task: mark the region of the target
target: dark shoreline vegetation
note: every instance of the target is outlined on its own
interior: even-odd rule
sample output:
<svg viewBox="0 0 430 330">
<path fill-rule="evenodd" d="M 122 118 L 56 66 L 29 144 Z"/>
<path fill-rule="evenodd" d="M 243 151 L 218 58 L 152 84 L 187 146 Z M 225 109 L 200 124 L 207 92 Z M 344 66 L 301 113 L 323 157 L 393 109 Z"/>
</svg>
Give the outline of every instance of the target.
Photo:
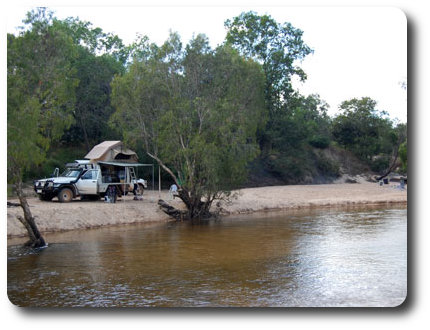
<svg viewBox="0 0 430 330">
<path fill-rule="evenodd" d="M 17 35 L 7 34 L 8 160 L 8 183 L 14 184 L 22 206 L 28 205 L 21 191 L 22 182 L 49 175 L 55 167 L 62 168 L 66 162 L 80 158 L 95 145 L 105 140 L 123 140 L 126 145 L 136 150 L 142 163 L 154 163 L 162 168 L 163 182 L 178 184 L 180 198 L 186 206 L 188 219 L 208 217 L 212 203 L 229 196 L 231 190 L 243 187 L 289 184 L 327 183 L 344 174 L 372 173 L 380 179 L 392 171 L 407 173 L 407 125 L 390 119 L 385 111 L 378 109 L 376 101 L 366 96 L 345 101 L 340 105 L 338 114 L 331 118 L 327 113 L 328 105 L 317 95 L 302 95 L 293 88 L 292 78 L 306 79 L 306 73 L 299 67 L 300 61 L 314 51 L 301 40 L 304 32 L 288 23 L 278 23 L 271 16 L 248 12 L 225 21 L 226 39 L 213 50 L 206 35 L 198 34 L 185 45 L 174 31 L 162 46 L 151 43 L 150 36 L 140 35 L 133 44 L 127 45 L 117 36 L 76 18 L 58 19 L 45 7 L 28 13 L 22 31 Z M 31 212 L 28 207 L 23 219 L 33 227 Z"/>
</svg>

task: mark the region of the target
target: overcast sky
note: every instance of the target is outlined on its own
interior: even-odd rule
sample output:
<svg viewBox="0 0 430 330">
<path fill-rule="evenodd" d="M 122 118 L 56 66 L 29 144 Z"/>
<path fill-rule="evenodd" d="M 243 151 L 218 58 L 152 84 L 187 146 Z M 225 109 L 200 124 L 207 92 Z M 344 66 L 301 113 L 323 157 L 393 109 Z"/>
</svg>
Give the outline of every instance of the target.
<svg viewBox="0 0 430 330">
<path fill-rule="evenodd" d="M 202 33 L 207 35 L 213 47 L 223 42 L 226 32 L 223 21 L 238 15 L 242 12 L 252 10 L 260 14 L 269 14 L 278 22 L 289 22 L 304 32 L 303 39 L 314 50 L 314 54 L 308 56 L 301 64 L 308 76 L 306 83 L 296 83 L 295 86 L 305 95 L 316 93 L 330 105 L 330 114 L 335 115 L 341 102 L 355 97 L 359 98 L 369 96 L 378 102 L 377 109 L 387 111 L 392 119 L 396 118 L 403 122 L 407 122 L 407 106 L 406 91 L 401 88 L 401 83 L 407 81 L 407 24 L 405 15 L 399 9 L 386 7 L 265 7 L 260 6 L 234 7 L 193 7 L 189 6 L 169 7 L 64 7 L 50 7 L 60 19 L 72 16 L 91 22 L 94 27 L 100 27 L 106 32 L 117 34 L 127 44 L 132 42 L 138 33 L 148 36 L 153 43 L 161 44 L 166 40 L 170 30 L 179 32 L 184 44 L 195 34 Z M 9 5 L 7 9 L 7 32 L 13 33 L 31 7 Z"/>
</svg>

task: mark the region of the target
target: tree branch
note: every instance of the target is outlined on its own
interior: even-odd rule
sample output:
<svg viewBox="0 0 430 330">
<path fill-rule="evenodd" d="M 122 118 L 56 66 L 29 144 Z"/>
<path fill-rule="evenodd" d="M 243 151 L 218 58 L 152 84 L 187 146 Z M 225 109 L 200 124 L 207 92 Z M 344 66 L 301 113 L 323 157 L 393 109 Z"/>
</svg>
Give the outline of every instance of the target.
<svg viewBox="0 0 430 330">
<path fill-rule="evenodd" d="M 147 150 L 147 154 L 152 158 L 157 161 L 158 164 L 172 177 L 179 188 L 181 188 L 181 186 L 179 183 L 179 181 L 175 174 L 174 175 L 173 171 L 168 168 L 157 156 L 153 155 L 149 152 Z"/>
</svg>

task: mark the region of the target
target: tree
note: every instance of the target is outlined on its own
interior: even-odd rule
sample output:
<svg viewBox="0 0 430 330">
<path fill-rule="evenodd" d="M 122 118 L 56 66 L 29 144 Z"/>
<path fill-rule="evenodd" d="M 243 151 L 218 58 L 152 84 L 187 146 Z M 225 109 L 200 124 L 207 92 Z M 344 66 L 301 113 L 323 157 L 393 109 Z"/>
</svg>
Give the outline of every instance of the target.
<svg viewBox="0 0 430 330">
<path fill-rule="evenodd" d="M 401 162 L 402 167 L 401 170 L 405 173 L 407 173 L 407 140 L 400 145 L 399 151 L 399 155 Z"/>
<path fill-rule="evenodd" d="M 293 76 L 297 76 L 302 80 L 306 80 L 306 75 L 302 69 L 295 65 L 295 61 L 303 59 L 313 51 L 303 42 L 302 37 L 303 32 L 295 28 L 289 22 L 281 24 L 275 21 L 271 16 L 265 15 L 259 16 L 253 12 L 247 12 L 225 22 L 225 25 L 228 30 L 226 38 L 227 42 L 239 51 L 242 55 L 255 60 L 262 64 L 265 75 L 265 96 L 267 105 L 271 116 L 276 112 L 283 108 L 290 95 L 294 92 L 291 81 Z"/>
<path fill-rule="evenodd" d="M 22 182 L 23 172 L 33 165 L 42 163 L 51 142 L 59 139 L 65 130 L 72 122 L 72 113 L 74 102 L 74 92 L 77 82 L 71 65 L 71 61 L 75 55 L 73 45 L 69 37 L 61 32 L 51 13 L 42 8 L 28 14 L 25 23 L 31 25 L 29 29 L 21 33 L 18 37 L 8 34 L 7 43 L 7 113 L 8 117 L 7 126 L 8 183 L 14 183 L 24 214 L 24 218 L 18 218 L 26 228 L 30 237 L 29 245 L 36 247 L 45 245 L 44 240 L 37 228 L 27 201 L 22 190 Z"/>
<path fill-rule="evenodd" d="M 125 75 L 116 77 L 112 84 L 112 101 L 116 111 L 111 121 L 122 130 L 126 141 L 133 144 L 143 143 L 146 151 L 172 178 L 179 187 L 179 196 L 187 207 L 186 218 L 198 219 L 210 216 L 210 208 L 214 200 L 227 196 L 232 188 L 246 176 L 245 164 L 257 155 L 258 150 L 255 139 L 257 127 L 264 122 L 264 77 L 260 66 L 253 61 L 245 59 L 229 46 L 223 46 L 211 51 L 206 37 L 198 34 L 183 50 L 179 35 L 174 34 L 160 47 L 150 46 L 146 53 L 152 54 L 144 60 L 135 60 Z"/>
<path fill-rule="evenodd" d="M 296 64 L 312 52 L 311 48 L 305 44 L 302 38 L 303 31 L 294 27 L 289 23 L 278 23 L 271 16 L 265 15 L 260 16 L 253 12 L 246 12 L 225 22 L 227 30 L 226 42 L 239 51 L 242 55 L 255 60 L 262 65 L 265 76 L 265 104 L 268 111 L 267 125 L 258 131 L 258 140 L 261 152 L 259 161 L 266 171 L 280 177 L 286 182 L 299 182 L 305 175 L 308 166 L 303 166 L 303 162 L 308 162 L 308 150 L 301 148 L 311 140 L 310 135 L 314 136 L 314 143 L 328 144 L 327 139 L 322 137 L 318 132 L 309 132 L 310 127 L 304 119 L 309 116 L 311 107 L 310 98 L 308 100 L 294 91 L 292 84 L 293 77 L 297 77 L 303 82 L 306 78 L 306 73 Z"/>
<path fill-rule="evenodd" d="M 108 121 L 113 111 L 110 101 L 110 84 L 115 74 L 123 72 L 127 56 L 124 45 L 118 36 L 108 33 L 104 33 L 101 28 L 93 28 L 91 23 L 74 18 L 69 18 L 58 22 L 63 32 L 72 39 L 76 49 L 77 55 L 73 63 L 79 83 L 76 89 L 76 102 L 73 114 L 75 122 L 65 134 L 61 140 L 71 143 L 85 143 L 86 150 L 90 150 L 91 146 L 109 137 L 111 140 L 113 132 L 109 128 Z"/>
<path fill-rule="evenodd" d="M 318 166 L 319 159 L 313 150 L 315 148 L 320 149 L 324 149 L 328 147 L 331 140 L 330 123 L 330 119 L 327 113 L 327 104 L 320 99 L 318 95 L 311 95 L 306 97 L 298 95 L 289 98 L 288 105 L 285 110 L 277 114 L 277 120 L 273 122 L 271 126 L 266 128 L 266 133 L 272 142 L 272 150 L 269 157 L 264 161 L 267 167 L 275 176 L 280 177 L 285 183 L 301 183 L 305 182 L 309 183 L 309 178 L 317 174 L 315 167 Z M 319 173 L 334 176 L 333 170 L 328 173 Z"/>
<path fill-rule="evenodd" d="M 328 105 L 317 95 L 310 95 L 306 97 L 299 95 L 289 98 L 288 105 L 285 110 L 277 115 L 277 120 L 272 123 L 272 126 L 267 128 L 267 133 L 273 142 L 273 147 L 277 150 L 286 151 L 301 148 L 308 144 L 318 148 L 324 148 L 328 146 L 330 139 L 330 119 L 327 113 Z"/>
<path fill-rule="evenodd" d="M 100 55 L 101 54 L 106 54 L 111 56 L 123 64 L 126 63 L 128 56 L 128 52 L 122 41 L 118 36 L 111 33 L 105 33 L 100 27 L 93 28 L 91 23 L 87 21 L 82 21 L 77 18 L 70 17 L 62 21 L 57 21 L 57 24 L 61 25 L 67 35 L 71 37 L 75 45 L 79 45 L 88 50 L 92 54 Z"/>
<path fill-rule="evenodd" d="M 122 72 L 122 65 L 111 56 L 107 54 L 99 56 L 92 54 L 86 49 L 78 47 L 78 57 L 73 65 L 76 70 L 76 75 L 79 80 L 79 83 L 75 91 L 76 97 L 76 101 L 73 115 L 75 120 L 73 125 L 65 133 L 62 140 L 71 143 L 80 143 L 84 142 L 86 150 L 90 150 L 92 145 L 106 139 L 112 139 L 113 132 L 109 127 L 108 122 L 111 115 L 114 111 L 111 105 L 110 100 L 111 91 L 110 84 L 115 74 Z"/>
<path fill-rule="evenodd" d="M 396 131 L 393 127 L 392 121 L 387 117 L 387 113 L 376 109 L 377 102 L 370 98 L 365 97 L 360 99 L 355 98 L 344 102 L 340 105 L 340 114 L 334 118 L 332 129 L 334 139 L 342 146 L 351 151 L 357 156 L 369 164 L 375 171 L 380 172 L 388 168 L 390 163 L 391 154 L 395 151 L 395 159 L 397 159 L 397 150 L 405 133 L 400 134 L 401 130 Z"/>
</svg>

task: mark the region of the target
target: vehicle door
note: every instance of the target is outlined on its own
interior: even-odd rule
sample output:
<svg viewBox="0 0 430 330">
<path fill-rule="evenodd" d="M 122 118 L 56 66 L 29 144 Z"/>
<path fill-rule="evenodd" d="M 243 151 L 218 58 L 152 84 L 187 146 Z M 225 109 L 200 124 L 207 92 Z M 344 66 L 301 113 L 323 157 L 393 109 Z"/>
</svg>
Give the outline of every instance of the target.
<svg viewBox="0 0 430 330">
<path fill-rule="evenodd" d="M 78 189 L 80 195 L 96 195 L 97 193 L 97 185 L 98 181 L 99 171 L 98 169 L 94 170 L 89 170 L 77 181 L 76 186 Z"/>
</svg>

